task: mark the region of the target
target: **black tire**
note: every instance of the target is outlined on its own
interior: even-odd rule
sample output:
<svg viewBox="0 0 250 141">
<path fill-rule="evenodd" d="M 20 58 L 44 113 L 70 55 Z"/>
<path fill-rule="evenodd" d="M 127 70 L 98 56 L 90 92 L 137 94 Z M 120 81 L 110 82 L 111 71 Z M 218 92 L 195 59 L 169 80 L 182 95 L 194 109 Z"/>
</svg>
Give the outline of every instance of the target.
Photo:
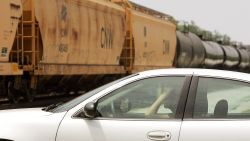
<svg viewBox="0 0 250 141">
<path fill-rule="evenodd" d="M 22 80 L 22 94 L 25 101 L 26 102 L 33 102 L 35 94 L 35 90 L 30 88 L 29 89 L 29 85 L 28 80 Z"/>
<path fill-rule="evenodd" d="M 8 81 L 8 83 L 7 90 L 8 88 L 7 93 L 8 99 L 12 102 L 16 104 L 19 103 L 20 99 L 20 96 L 18 94 L 18 89 L 17 91 L 14 87 L 14 82 L 10 81 Z"/>
<path fill-rule="evenodd" d="M 34 100 L 34 98 L 36 93 L 34 89 L 27 89 L 24 96 L 25 101 L 29 102 L 33 102 Z"/>
</svg>

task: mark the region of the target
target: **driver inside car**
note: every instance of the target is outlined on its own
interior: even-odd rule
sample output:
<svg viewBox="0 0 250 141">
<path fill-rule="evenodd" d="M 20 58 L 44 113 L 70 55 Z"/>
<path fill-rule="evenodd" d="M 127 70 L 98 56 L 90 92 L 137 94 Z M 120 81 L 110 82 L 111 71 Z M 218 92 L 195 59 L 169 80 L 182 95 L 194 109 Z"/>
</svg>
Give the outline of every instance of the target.
<svg viewBox="0 0 250 141">
<path fill-rule="evenodd" d="M 172 101 L 175 94 L 174 90 L 169 88 L 166 88 L 162 89 L 158 95 L 159 95 L 155 102 L 153 103 L 145 114 L 145 117 L 150 118 L 162 118 L 160 119 L 170 118 L 171 113 L 175 111 L 174 108 L 175 107 L 172 107 L 171 101 Z M 164 108 L 164 111 L 170 110 L 172 112 L 170 113 L 165 113 L 167 112 L 159 113 L 160 109 L 161 110 L 162 104 Z"/>
</svg>

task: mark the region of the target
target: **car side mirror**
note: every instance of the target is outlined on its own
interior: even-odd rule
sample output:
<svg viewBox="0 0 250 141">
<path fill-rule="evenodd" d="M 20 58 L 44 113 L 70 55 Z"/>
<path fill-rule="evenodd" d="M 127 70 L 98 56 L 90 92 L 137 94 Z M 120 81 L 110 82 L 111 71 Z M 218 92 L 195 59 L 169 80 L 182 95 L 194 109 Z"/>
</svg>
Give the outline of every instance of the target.
<svg viewBox="0 0 250 141">
<path fill-rule="evenodd" d="M 90 118 L 95 118 L 96 116 L 96 103 L 94 102 L 90 102 L 86 104 L 84 108 L 84 113 L 85 117 Z"/>
</svg>

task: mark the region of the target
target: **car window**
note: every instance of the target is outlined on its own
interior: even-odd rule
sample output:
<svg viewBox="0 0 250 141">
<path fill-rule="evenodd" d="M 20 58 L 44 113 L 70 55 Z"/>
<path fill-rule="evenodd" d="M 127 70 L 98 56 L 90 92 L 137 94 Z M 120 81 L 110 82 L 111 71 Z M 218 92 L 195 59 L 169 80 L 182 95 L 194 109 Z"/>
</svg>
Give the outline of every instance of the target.
<svg viewBox="0 0 250 141">
<path fill-rule="evenodd" d="M 98 102 L 97 109 L 99 113 L 100 117 L 113 118 L 150 118 L 163 119 L 174 118 L 176 111 L 178 102 L 180 97 L 181 89 L 183 85 L 185 77 L 155 77 L 153 78 L 149 78 L 137 81 L 129 84 L 118 89 L 114 91 L 102 98 Z"/>
<path fill-rule="evenodd" d="M 50 111 L 55 113 L 67 111 L 79 104 L 88 98 L 105 89 L 113 85 L 122 81 L 138 75 L 140 74 L 133 74 L 122 78 L 109 83 L 99 87 L 84 94 L 78 97 L 63 104 L 51 110 Z"/>
<path fill-rule="evenodd" d="M 209 78 L 199 78 L 199 80 L 196 97 L 194 109 L 194 117 L 197 118 L 237 118 L 250 117 L 250 88 L 248 83 L 238 81 L 221 79 Z"/>
</svg>

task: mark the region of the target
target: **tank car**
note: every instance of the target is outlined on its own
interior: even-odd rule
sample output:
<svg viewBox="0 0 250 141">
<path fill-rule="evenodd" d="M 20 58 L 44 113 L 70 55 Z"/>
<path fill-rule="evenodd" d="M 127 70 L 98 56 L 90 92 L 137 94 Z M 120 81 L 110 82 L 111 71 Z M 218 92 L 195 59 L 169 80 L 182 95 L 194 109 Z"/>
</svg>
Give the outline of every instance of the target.
<svg viewBox="0 0 250 141">
<path fill-rule="evenodd" d="M 204 63 L 205 59 L 205 49 L 200 38 L 196 35 L 194 33 L 188 32 L 184 32 L 177 31 L 177 56 L 176 65 L 177 67 L 188 68 L 193 68 L 202 67 Z"/>
<path fill-rule="evenodd" d="M 224 69 L 247 72 L 249 68 L 250 59 L 249 52 L 244 48 L 235 47 L 230 45 L 223 45 L 222 43 L 218 43 L 214 41 L 204 40 L 203 40 L 193 33 L 189 32 L 185 30 L 186 31 L 177 31 L 177 52 L 176 65 L 177 67 L 192 68 L 200 67 L 203 68 L 209 68 Z"/>
<path fill-rule="evenodd" d="M 245 48 L 236 48 L 239 54 L 240 59 L 239 68 L 241 71 L 245 71 L 249 69 L 250 63 L 250 56 L 248 52 Z"/>
<path fill-rule="evenodd" d="M 216 43 L 211 41 L 203 41 L 203 44 L 205 49 L 206 55 L 205 60 L 204 67 L 209 68 L 217 68 L 221 66 L 223 64 L 224 60 L 224 53 L 222 49 L 219 44 Z"/>
</svg>

